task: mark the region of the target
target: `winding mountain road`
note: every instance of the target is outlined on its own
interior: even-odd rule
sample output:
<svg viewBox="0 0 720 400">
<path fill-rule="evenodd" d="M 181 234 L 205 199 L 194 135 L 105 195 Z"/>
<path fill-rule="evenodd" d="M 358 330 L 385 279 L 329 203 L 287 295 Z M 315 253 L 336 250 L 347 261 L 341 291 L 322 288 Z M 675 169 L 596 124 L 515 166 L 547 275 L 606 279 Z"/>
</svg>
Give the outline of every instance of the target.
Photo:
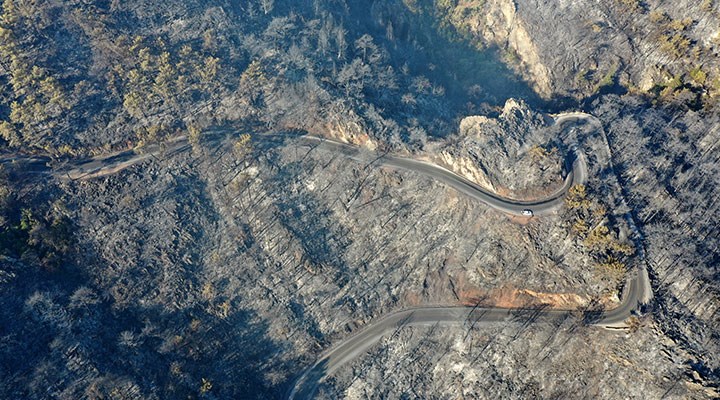
<svg viewBox="0 0 720 400">
<path fill-rule="evenodd" d="M 456 325 L 479 326 L 492 324 L 525 321 L 530 318 L 537 323 L 550 322 L 576 315 L 576 310 L 529 310 L 460 306 L 445 307 L 418 307 L 390 313 L 366 326 L 358 332 L 336 344 L 327 351 L 296 380 L 288 395 L 288 399 L 310 399 L 327 376 L 332 375 L 340 367 L 366 352 L 384 336 L 403 327 L 443 325 Z M 560 190 L 544 199 L 531 202 L 526 202 L 503 198 L 441 167 L 420 161 L 386 155 L 379 160 L 382 165 L 418 172 L 442 182 L 469 196 L 505 213 L 519 215 L 525 209 L 531 209 L 535 215 L 550 213 L 562 206 L 567 192 L 573 185 L 585 183 L 587 179 L 587 169 L 584 155 L 576 150 L 572 161 L 573 169 Z M 639 308 L 651 300 L 652 291 L 647 270 L 641 262 L 637 268 L 628 278 L 623 291 L 621 304 L 613 310 L 588 312 L 583 312 L 583 318 L 587 324 L 608 328 L 624 328 L 626 320 Z M 577 123 L 583 121 L 602 129 L 598 121 L 591 115 L 580 113 L 569 113 L 555 116 L 555 124 Z"/>
<path fill-rule="evenodd" d="M 573 155 L 572 166 L 572 171 L 566 178 L 562 187 L 547 197 L 536 201 L 526 201 L 504 198 L 449 170 L 435 164 L 410 158 L 386 155 L 377 158 L 374 162 L 377 166 L 384 166 L 399 169 L 421 174 L 439 181 L 468 196 L 484 203 L 495 209 L 509 214 L 521 216 L 524 210 L 531 209 L 534 215 L 543 215 L 553 212 L 562 206 L 567 192 L 573 185 L 586 183 L 587 177 L 587 168 L 584 155 L 576 150 Z M 355 146 L 333 141 L 327 139 L 311 136 L 302 136 L 303 140 L 314 142 L 326 149 L 338 153 L 342 152 L 347 156 L 353 158 L 360 150 Z"/>
<path fill-rule="evenodd" d="M 288 399 L 311 398 L 324 379 L 346 363 L 363 354 L 385 335 L 402 327 L 437 325 L 458 325 L 479 326 L 489 324 L 527 320 L 529 315 L 534 322 L 543 323 L 578 314 L 575 310 L 534 310 L 470 307 L 465 306 L 435 307 L 429 306 L 412 308 L 391 313 L 371 323 L 356 333 L 336 344 L 326 352 L 296 380 L 288 395 Z M 502 212 L 513 215 L 522 215 L 523 210 L 531 209 L 534 215 L 548 214 L 562 207 L 567 192 L 573 185 L 585 183 L 588 176 L 585 155 L 576 149 L 571 155 L 572 169 L 561 188 L 546 198 L 535 201 L 521 201 L 501 197 L 442 167 L 422 161 L 385 154 L 375 159 L 376 165 L 406 170 L 424 175 L 443 183 L 472 198 Z M 113 174 L 150 158 L 185 151 L 191 147 L 185 136 L 179 136 L 159 145 L 150 145 L 138 150 L 128 150 L 65 165 L 54 169 L 49 167 L 51 159 L 43 157 L 10 155 L 0 156 L 0 164 L 24 162 L 25 172 L 50 174 L 61 180 L 84 180 Z M 585 323 L 608 328 L 622 328 L 634 311 L 651 300 L 652 292 L 647 271 L 642 263 L 638 263 L 638 267 L 630 274 L 624 288 L 621 305 L 611 310 L 584 313 Z M 289 138 L 338 153 L 357 160 L 366 160 L 367 151 L 352 145 L 312 136 L 266 135 L 256 135 L 253 140 L 266 141 Z M 555 125 L 588 123 L 602 130 L 599 121 L 592 116 L 582 113 L 569 113 L 554 116 Z M 218 129 L 210 134 L 228 133 Z"/>
<path fill-rule="evenodd" d="M 476 327 L 499 323 L 525 322 L 529 319 L 536 323 L 549 323 L 569 317 L 577 317 L 577 312 L 572 310 L 514 309 L 490 308 L 463 306 L 449 307 L 421 307 L 406 309 L 389 314 L 373 322 L 359 332 L 336 344 L 327 352 L 322 355 L 317 362 L 307 369 L 295 383 L 288 397 L 290 399 L 310 399 L 324 379 L 335 372 L 340 367 L 366 352 L 383 337 L 403 327 L 446 325 Z M 652 296 L 646 269 L 642 268 L 628 282 L 624 291 L 623 302 L 616 308 L 608 311 L 584 312 L 582 317 L 587 324 L 610 328 L 623 328 L 625 322 L 639 306 L 648 302 Z"/>
</svg>

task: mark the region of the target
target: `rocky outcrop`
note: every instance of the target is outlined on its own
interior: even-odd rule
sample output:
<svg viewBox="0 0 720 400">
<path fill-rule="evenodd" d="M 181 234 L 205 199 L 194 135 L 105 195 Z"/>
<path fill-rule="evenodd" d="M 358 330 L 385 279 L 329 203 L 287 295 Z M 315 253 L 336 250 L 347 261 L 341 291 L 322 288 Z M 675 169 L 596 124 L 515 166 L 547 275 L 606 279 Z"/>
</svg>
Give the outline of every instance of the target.
<svg viewBox="0 0 720 400">
<path fill-rule="evenodd" d="M 317 129 L 310 129 L 310 133 L 317 136 L 326 137 L 333 140 L 341 142 L 360 146 L 374 151 L 378 146 L 377 141 L 369 135 L 368 130 L 360 117 L 350 109 L 346 112 L 341 113 L 338 117 L 332 118 L 326 121 Z"/>
<path fill-rule="evenodd" d="M 520 67 L 525 76 L 529 79 L 537 93 L 546 98 L 550 97 L 553 92 L 551 85 L 551 74 L 547 67 L 542 61 L 540 53 L 534 41 L 526 28 L 522 19 L 518 17 L 517 9 L 513 0 L 493 0 L 487 3 L 488 13 L 484 15 L 484 24 L 478 24 L 476 28 L 482 29 L 478 33 L 482 35 L 486 42 L 494 44 L 511 52 L 518 57 Z"/>
<path fill-rule="evenodd" d="M 461 121 L 458 135 L 441 148 L 436 151 L 432 159 L 489 190 L 502 195 L 520 199 L 538 197 L 553 191 L 562 185 L 566 173 L 563 169 L 562 155 L 552 140 L 553 136 L 542 115 L 532 111 L 524 102 L 511 99 L 506 103 L 502 113 L 497 119 L 480 116 L 468 116 Z"/>
<path fill-rule="evenodd" d="M 463 33 L 472 40 L 479 41 L 484 44 L 496 46 L 505 51 L 517 61 L 514 66 L 519 68 L 532 85 L 534 90 L 543 97 L 548 98 L 553 94 L 550 72 L 542 60 L 540 52 L 533 38 L 527 30 L 523 21 L 518 15 L 516 4 L 513 0 L 491 0 L 485 3 L 471 0 L 460 0 L 446 11 L 445 19 L 459 31 Z"/>
<path fill-rule="evenodd" d="M 703 100 L 709 100 L 718 94 L 718 36 L 720 21 L 716 4 L 686 1 L 675 2 L 671 5 L 653 1 L 640 3 L 614 1 L 600 2 L 587 0 L 573 1 L 530 0 L 526 1 L 492 0 L 482 3 L 470 0 L 458 0 L 444 11 L 443 17 L 470 41 L 487 46 L 498 47 L 508 63 L 516 68 L 543 98 L 570 96 L 580 99 L 596 93 L 603 88 L 618 84 L 632 90 L 656 94 L 671 86 L 663 95 L 667 98 L 697 95 Z"/>
</svg>

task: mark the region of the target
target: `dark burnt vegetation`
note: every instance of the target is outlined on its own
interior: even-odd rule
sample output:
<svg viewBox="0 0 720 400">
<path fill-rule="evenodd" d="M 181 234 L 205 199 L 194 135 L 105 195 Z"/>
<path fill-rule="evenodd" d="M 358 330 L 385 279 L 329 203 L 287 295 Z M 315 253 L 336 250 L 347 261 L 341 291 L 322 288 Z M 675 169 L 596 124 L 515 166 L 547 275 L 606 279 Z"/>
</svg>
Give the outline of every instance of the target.
<svg viewBox="0 0 720 400">
<path fill-rule="evenodd" d="M 675 340 L 705 367 L 701 372 L 701 378 L 717 382 L 718 359 L 714 341 L 707 338 L 716 337 L 719 328 L 717 296 L 720 292 L 718 263 L 720 230 L 716 216 L 720 211 L 718 201 L 718 175 L 717 126 L 720 122 L 715 112 L 680 111 L 671 105 L 661 108 L 651 108 L 643 98 L 610 96 L 594 104 L 594 110 L 606 125 L 618 176 L 623 187 L 632 213 L 644 236 L 643 243 L 653 280 L 659 327 Z"/>
<path fill-rule="evenodd" d="M 280 398 L 300 370 L 333 342 L 393 308 L 425 302 L 461 301 L 480 282 L 484 290 L 511 282 L 542 290 L 589 295 L 588 282 L 595 271 L 606 287 L 619 288 L 635 262 L 647 260 L 656 294 L 654 313 L 635 329 L 647 334 L 651 325 L 674 343 L 658 345 L 658 336 L 644 336 L 646 364 L 679 374 L 659 383 L 629 380 L 627 364 L 609 364 L 615 377 L 604 386 L 621 392 L 625 381 L 642 393 L 645 384 L 670 391 L 690 374 L 699 382 L 717 382 L 720 276 L 718 213 L 718 72 L 708 60 L 718 51 L 716 38 L 702 45 L 691 33 L 697 22 L 649 8 L 649 2 L 617 1 L 603 11 L 624 10 L 622 20 L 651 19 L 648 36 L 668 63 L 659 68 L 657 83 L 643 94 L 627 82 L 631 61 L 607 57 L 567 81 L 595 94 L 584 102 L 585 111 L 599 115 L 607 131 L 614 168 L 603 169 L 592 187 L 573 189 L 558 230 L 540 224 L 518 225 L 436 184 L 402 172 L 370 168 L 372 160 L 357 161 L 300 146 L 288 139 L 253 143 L 254 135 L 267 132 L 367 134 L 382 151 L 424 149 L 429 139 L 457 132 L 460 119 L 470 114 L 497 115 L 508 97 L 521 97 L 534 107 L 550 107 L 495 58 L 499 50 L 507 62 L 518 56 L 507 49 L 480 49 L 463 40 L 469 34 L 446 17 L 456 4 L 481 6 L 490 2 L 305 0 L 181 1 L 3 1 L 0 20 L 0 147 L 3 155 L 35 153 L 65 162 L 187 135 L 193 151 L 158 155 L 120 173 L 96 180 L 61 183 L 25 178 L 22 167 L 14 166 L 0 176 L 0 398 Z M 547 365 L 568 365 L 560 382 L 575 378 L 574 363 L 544 362 L 556 347 L 574 361 L 580 348 L 587 364 L 612 345 L 632 347 L 634 338 L 614 337 L 610 342 L 584 329 L 580 340 L 548 341 L 531 360 L 543 387 Z M 515 376 L 481 375 L 508 388 L 469 384 L 469 388 L 488 387 L 487 397 L 517 394 Z M 514 344 L 514 339 L 491 347 L 492 337 L 472 350 L 475 360 L 491 359 Z M 433 369 L 434 339 L 412 356 L 415 372 Z M 235 127 L 232 140 L 217 141 L 208 127 Z M 618 175 L 628 207 L 624 207 L 607 178 Z M 642 237 L 631 239 L 624 214 L 636 221 Z M 568 142 L 530 149 L 543 158 Z M 440 391 L 417 372 L 418 387 Z M 573 243 L 591 256 L 579 264 Z M 591 29 L 600 36 L 611 24 L 599 23 Z M 590 306 L 586 323 L 600 315 Z M 330 394 L 345 395 L 343 388 L 331 387 Z M 545 394 L 533 385 L 523 393 Z M 528 346 L 540 344 L 528 334 Z M 612 94 L 623 85 L 629 93 Z"/>
<path fill-rule="evenodd" d="M 73 247 L 73 224 L 68 211 L 63 201 L 52 199 L 58 193 L 56 188 L 48 187 L 19 185 L 8 173 L 4 166 L 0 166 L 0 256 L 7 260 L 22 260 L 32 266 L 38 266 L 48 272 L 52 272 L 63 268 L 63 264 L 67 263 Z"/>
<path fill-rule="evenodd" d="M 294 128 L 321 132 L 354 124 L 378 138 L 397 143 L 409 142 L 410 136 L 443 135 L 451 132 L 459 115 L 468 111 L 487 113 L 510 96 L 532 98 L 532 92 L 495 61 L 492 52 L 479 53 L 439 32 L 428 15 L 415 14 L 396 1 L 377 1 L 370 4 L 325 2 L 250 2 L 229 7 L 221 4 L 176 3 L 165 12 L 149 11 L 143 3 L 100 2 L 28 3 L 6 0 L 0 22 L 3 41 L 0 54 L 3 81 L 0 134 L 8 147 L 58 156 L 71 156 L 133 147 L 213 125 L 257 121 L 271 127 Z"/>
</svg>

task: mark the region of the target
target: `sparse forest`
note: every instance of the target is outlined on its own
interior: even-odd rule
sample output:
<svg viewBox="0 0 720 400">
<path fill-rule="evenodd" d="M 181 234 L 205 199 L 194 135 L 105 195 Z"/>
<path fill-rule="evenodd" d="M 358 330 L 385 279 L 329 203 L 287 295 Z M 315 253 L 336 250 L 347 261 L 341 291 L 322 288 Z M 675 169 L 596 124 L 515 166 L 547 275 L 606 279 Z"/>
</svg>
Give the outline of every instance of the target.
<svg viewBox="0 0 720 400">
<path fill-rule="evenodd" d="M 442 65 L 445 58 L 463 54 L 463 45 L 434 32 L 432 22 L 409 11 L 395 1 L 373 2 L 367 11 L 361 3 L 253 1 L 230 4 L 173 3 L 168 12 L 148 12 L 144 3 L 97 2 L 92 4 L 67 2 L 63 3 L 6 1 L 2 5 L 0 60 L 4 70 L 0 132 L 9 147 L 61 156 L 80 155 L 136 146 L 186 132 L 191 125 L 202 128 L 219 125 L 236 124 L 316 131 L 354 126 L 390 143 L 407 142 L 410 135 L 443 135 L 451 132 L 456 118 L 469 110 L 490 110 L 509 95 L 531 97 L 531 91 L 487 55 L 465 52 L 459 67 L 448 72 Z"/>
<path fill-rule="evenodd" d="M 720 209 L 719 18 L 718 2 L 610 0 L 564 4 L 542 0 L 241 0 L 99 1 L 0 0 L 0 399 L 284 399 L 299 374 L 333 344 L 392 311 L 425 304 L 520 306 L 511 324 L 440 329 L 400 329 L 322 383 L 318 398 L 613 398 L 617 397 L 714 398 L 720 395 L 720 233 L 716 216 Z M 435 162 L 500 195 L 539 197 L 563 183 L 569 169 L 562 160 L 574 150 L 589 158 L 590 182 L 572 186 L 560 212 L 537 218 L 512 218 L 420 174 L 376 166 L 379 155 L 389 153 Z M 534 325 L 534 312 L 545 307 L 589 311 L 614 306 L 640 263 L 648 268 L 655 299 L 628 320 L 629 329 L 620 334 L 589 326 L 584 317 Z M 130 153 L 146 157 L 132 166 L 82 180 L 43 173 L 77 165 L 91 169 L 95 156 L 120 159 Z M 553 127 L 553 113 L 579 110 L 596 116 L 604 132 L 582 122 L 572 129 Z M 298 138 L 305 134 L 351 143 L 367 150 L 347 157 Z"/>
</svg>

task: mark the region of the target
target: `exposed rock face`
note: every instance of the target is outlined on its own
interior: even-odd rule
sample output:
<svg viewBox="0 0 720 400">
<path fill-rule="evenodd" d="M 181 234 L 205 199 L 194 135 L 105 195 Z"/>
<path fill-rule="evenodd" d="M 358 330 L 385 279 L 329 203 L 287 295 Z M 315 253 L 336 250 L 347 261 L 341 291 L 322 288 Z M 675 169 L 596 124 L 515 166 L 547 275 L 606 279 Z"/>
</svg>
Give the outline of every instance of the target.
<svg viewBox="0 0 720 400">
<path fill-rule="evenodd" d="M 498 193 L 520 199 L 538 197 L 550 192 L 561 185 L 566 174 L 563 168 L 563 155 L 551 138 L 556 135 L 556 130 L 548 125 L 542 115 L 531 110 L 524 102 L 511 99 L 507 101 L 501 115 L 496 119 L 479 116 L 466 117 L 460 123 L 458 136 L 439 150 L 439 161 L 454 171 L 461 174 L 488 189 Z"/>
<path fill-rule="evenodd" d="M 554 93 L 551 84 L 551 73 L 541 59 L 537 46 L 525 26 L 525 22 L 517 15 L 517 8 L 513 0 L 493 0 L 487 3 L 488 13 L 484 15 L 484 21 L 477 21 L 474 30 L 483 37 L 487 43 L 492 43 L 502 48 L 507 48 L 516 54 L 521 62 L 520 66 L 533 85 L 537 93 L 546 98 L 550 97 Z"/>
<path fill-rule="evenodd" d="M 574 75 L 583 68 L 587 69 L 610 68 L 619 62 L 617 54 L 631 54 L 626 38 L 622 38 L 616 44 L 592 31 L 589 24 L 578 24 L 578 15 L 583 15 L 590 20 L 603 19 L 599 9 L 583 2 L 563 1 L 540 5 L 538 0 L 516 2 L 512 0 L 492 0 L 485 3 L 483 11 L 452 19 L 455 26 L 486 45 L 495 45 L 508 54 L 509 60 L 533 86 L 537 93 L 546 98 L 558 95 L 578 95 Z M 598 65 L 599 59 L 602 59 L 603 66 Z M 458 7 L 464 2 L 460 1 Z"/>
<path fill-rule="evenodd" d="M 680 77 L 682 83 L 712 91 L 718 90 L 711 81 L 718 78 L 718 37 L 720 22 L 717 4 L 688 1 L 673 2 L 659 1 L 637 2 L 605 1 L 491 0 L 483 3 L 467 0 L 458 0 L 447 11 L 446 18 L 462 33 L 474 41 L 500 48 L 542 97 L 567 96 L 582 98 L 596 92 L 601 87 L 617 83 L 644 91 L 650 91 L 657 87 L 663 88 L 675 78 Z M 699 67 L 702 74 L 691 71 Z"/>
<path fill-rule="evenodd" d="M 359 121 L 356 115 L 352 114 L 344 121 L 337 121 L 333 123 L 328 123 L 323 131 L 318 133 L 321 136 L 325 136 L 341 142 L 357 145 L 374 151 L 378 146 L 376 141 L 368 134 L 366 129 L 363 128 L 361 121 Z"/>
</svg>

